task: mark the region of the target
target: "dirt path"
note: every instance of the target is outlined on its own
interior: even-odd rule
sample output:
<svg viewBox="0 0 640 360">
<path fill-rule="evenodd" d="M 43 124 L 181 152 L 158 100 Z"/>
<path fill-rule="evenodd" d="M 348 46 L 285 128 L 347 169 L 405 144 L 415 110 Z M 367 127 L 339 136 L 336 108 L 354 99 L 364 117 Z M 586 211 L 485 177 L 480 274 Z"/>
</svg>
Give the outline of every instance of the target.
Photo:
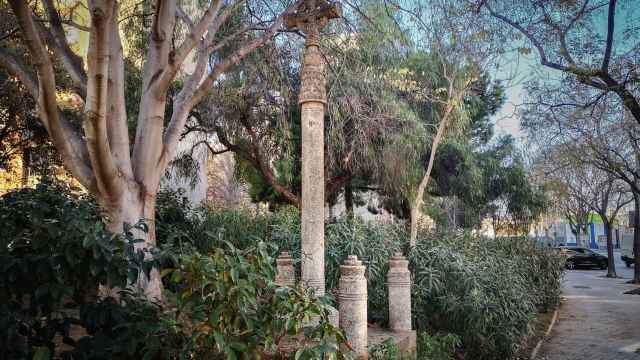
<svg viewBox="0 0 640 360">
<path fill-rule="evenodd" d="M 640 340 L 640 295 L 624 295 L 623 292 L 636 287 L 625 283 L 632 277 L 632 271 L 619 262 L 619 255 L 616 253 L 618 275 L 624 279 L 604 279 L 605 271 L 593 270 L 574 270 L 567 273 L 563 286 L 563 295 L 565 299 L 559 311 L 558 320 L 548 340 L 544 343 L 537 359 L 558 360 L 640 360 Z"/>
</svg>

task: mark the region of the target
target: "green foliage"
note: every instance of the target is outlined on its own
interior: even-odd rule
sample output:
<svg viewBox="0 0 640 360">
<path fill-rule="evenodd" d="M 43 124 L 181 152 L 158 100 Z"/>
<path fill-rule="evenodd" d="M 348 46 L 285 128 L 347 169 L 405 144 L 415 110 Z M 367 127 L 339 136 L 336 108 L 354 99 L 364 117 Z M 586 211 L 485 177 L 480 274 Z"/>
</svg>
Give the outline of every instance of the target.
<svg viewBox="0 0 640 360">
<path fill-rule="evenodd" d="M 417 351 L 418 349 L 417 358 L 419 360 L 454 360 L 456 359 L 455 355 L 457 350 L 461 345 L 459 337 L 453 334 L 449 334 L 441 335 L 442 334 L 431 335 L 426 332 L 422 332 L 417 340 Z"/>
<path fill-rule="evenodd" d="M 153 261 L 144 260 L 146 254 L 134 250 L 135 238 L 131 227 L 125 227 L 124 236 L 107 234 L 94 205 L 89 199 L 76 197 L 62 186 L 47 184 L 0 197 L 0 219 L 3 223 L 0 255 L 0 359 L 48 359 L 59 349 L 59 337 L 70 349 L 60 355 L 65 359 L 189 359 L 245 358 L 259 352 L 274 355 L 284 339 L 293 339 L 303 335 L 309 340 L 297 348 L 296 359 L 316 359 L 326 353 L 331 358 L 343 358 L 338 347 L 344 339 L 342 334 L 327 323 L 329 298 L 316 298 L 303 288 L 279 289 L 274 283 L 273 256 L 278 250 L 249 235 L 242 243 L 243 251 L 223 239 L 245 235 L 220 231 L 202 234 L 198 240 L 208 251 L 198 252 L 189 240 L 189 225 L 217 228 L 222 222 L 230 229 L 252 223 L 252 219 L 231 214 L 197 222 L 194 210 L 181 206 L 176 194 L 164 194 L 159 201 L 159 218 L 166 222 L 159 229 L 163 248 L 154 250 Z M 151 302 L 133 290 L 141 270 L 146 273 L 159 264 L 164 265 L 165 298 L 162 305 Z M 96 299 L 98 284 L 121 289 L 118 299 Z M 77 341 L 68 335 L 78 327 L 85 329 L 87 334 Z M 312 316 L 321 320 L 317 326 L 304 327 Z M 136 224 L 136 231 L 147 231 L 145 224 Z M 290 217 L 285 214 L 281 223 L 285 224 Z"/>
<path fill-rule="evenodd" d="M 121 287 L 137 279 L 144 255 L 134 252 L 134 240 L 130 235 L 126 242 L 118 236 L 108 234 L 98 216 L 95 206 L 89 199 L 73 196 L 68 188 L 44 182 L 35 189 L 25 189 L 3 196 L 0 200 L 0 221 L 3 225 L 0 236 L 0 320 L 0 348 L 9 349 L 8 357 L 28 358 L 40 349 L 53 349 L 53 339 L 56 333 L 66 333 L 71 324 L 78 321 L 69 310 L 83 306 L 95 298 L 99 284 Z"/>
<path fill-rule="evenodd" d="M 429 194 L 440 197 L 454 197 L 459 200 L 464 211 L 464 219 L 460 225 L 465 228 L 476 228 L 482 219 L 488 216 L 498 219 L 516 227 L 525 228 L 542 214 L 546 208 L 546 198 L 543 192 L 536 188 L 530 180 L 522 162 L 520 154 L 515 147 L 513 137 L 506 136 L 498 139 L 494 143 L 475 150 L 472 145 L 455 141 L 443 142 L 438 152 L 434 166 L 434 185 Z M 431 215 L 435 215 L 434 219 L 441 226 L 447 226 L 446 216 L 438 216 L 437 206 L 432 202 L 426 211 Z"/>
<path fill-rule="evenodd" d="M 562 264 L 558 256 L 547 249 L 536 247 L 535 243 L 526 239 L 488 239 L 466 233 L 462 235 L 443 232 L 435 234 L 421 234 L 416 248 L 409 254 L 414 280 L 412 289 L 414 309 L 414 324 L 422 332 L 454 334 L 460 339 L 460 346 L 449 346 L 469 354 L 477 354 L 479 359 L 494 359 L 507 358 L 517 350 L 520 343 L 530 330 L 531 322 L 539 311 L 548 311 L 558 305 Z M 325 251 L 326 285 L 329 292 L 336 291 L 339 277 L 339 266 L 350 253 L 360 257 L 367 267 L 369 321 L 386 325 L 388 313 L 386 276 L 389 258 L 396 252 L 404 250 L 408 235 L 402 225 L 365 222 L 357 218 L 342 218 L 326 225 Z M 299 212 L 294 208 L 287 208 L 270 215 L 257 216 L 240 212 L 207 213 L 198 217 L 205 219 L 211 217 L 219 220 L 197 228 L 200 233 L 219 231 L 219 236 L 239 247 L 252 246 L 262 236 L 276 247 L 270 254 L 275 256 L 278 251 L 290 251 L 295 258 L 299 258 L 300 230 Z M 431 346 L 433 353 L 451 354 L 446 344 L 454 344 L 436 337 Z M 213 248 L 220 247 L 220 241 L 212 237 Z M 225 236 L 228 227 L 234 236 Z"/>
<path fill-rule="evenodd" d="M 394 343 L 392 338 L 388 338 L 388 339 L 378 344 L 372 345 L 374 346 L 369 346 L 368 351 L 370 360 L 398 360 L 402 358 L 402 355 L 398 346 Z"/>
<path fill-rule="evenodd" d="M 247 359 L 258 354 L 263 357 L 288 357 L 281 350 L 283 345 L 304 335 L 307 340 L 299 343 L 293 356 L 297 359 L 319 359 L 325 354 L 336 359 L 344 358 L 338 347 L 344 340 L 342 333 L 328 323 L 328 299 L 316 298 L 308 291 L 300 287 L 280 289 L 274 282 L 275 270 L 266 244 L 260 242 L 256 246 L 241 251 L 228 243 L 208 255 L 185 249 L 172 249 L 165 254 L 170 255 L 177 266 L 163 270 L 163 277 L 177 290 L 167 293 L 162 307 L 124 292 L 119 302 L 110 299 L 96 304 L 82 319 L 90 334 L 80 340 L 69 354 L 75 358 L 106 359 Z M 312 316 L 320 319 L 318 325 L 308 326 Z"/>
<path fill-rule="evenodd" d="M 460 337 L 465 352 L 474 354 L 476 359 L 495 359 L 508 358 L 516 352 L 521 341 L 530 331 L 531 322 L 538 311 L 545 311 L 554 307 L 559 299 L 560 280 L 562 273 L 562 259 L 548 249 L 537 247 L 533 241 L 522 239 L 489 239 L 468 235 L 456 236 L 438 234 L 418 240 L 418 246 L 410 253 L 410 260 L 415 279 L 412 295 L 414 307 L 414 318 L 418 326 L 455 334 Z"/>
</svg>

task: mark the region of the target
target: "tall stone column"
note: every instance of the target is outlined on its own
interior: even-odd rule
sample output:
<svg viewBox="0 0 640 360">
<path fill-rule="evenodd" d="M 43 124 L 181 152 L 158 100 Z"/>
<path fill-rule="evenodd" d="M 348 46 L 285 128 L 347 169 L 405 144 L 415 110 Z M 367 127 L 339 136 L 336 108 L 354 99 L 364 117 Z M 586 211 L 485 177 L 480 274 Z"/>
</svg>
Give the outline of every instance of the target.
<svg viewBox="0 0 640 360">
<path fill-rule="evenodd" d="M 364 276 L 365 268 L 355 255 L 349 255 L 347 259 L 340 268 L 341 272 L 341 276 L 339 282 L 339 324 L 352 348 L 354 358 L 359 359 L 366 359 L 367 355 L 368 334 L 367 327 L 367 282 Z"/>
<path fill-rule="evenodd" d="M 302 167 L 301 171 L 302 181 L 301 218 L 302 224 L 301 263 L 302 281 L 306 286 L 315 288 L 317 296 L 325 294 L 324 258 L 324 117 L 326 101 L 326 82 L 324 72 L 324 60 L 320 52 L 320 30 L 333 18 L 340 17 L 340 8 L 336 4 L 332 4 L 325 0 L 306 0 L 294 14 L 289 14 L 284 18 L 287 29 L 296 29 L 304 32 L 306 36 L 302 65 L 299 101 L 301 112 L 302 154 Z"/>
<path fill-rule="evenodd" d="M 325 91 L 324 66 L 317 42 L 312 36 L 308 36 L 304 56 L 301 84 L 300 102 L 302 123 L 301 131 L 302 135 L 302 202 L 301 206 L 302 236 L 302 279 L 305 284 L 316 289 L 317 295 L 324 295 L 325 289 L 324 262 L 324 114 L 326 100 Z"/>
<path fill-rule="evenodd" d="M 395 331 L 411 331 L 411 287 L 410 273 L 408 269 L 408 260 L 398 252 L 389 261 L 389 270 L 387 275 L 389 298 L 389 314 L 390 328 Z"/>
</svg>

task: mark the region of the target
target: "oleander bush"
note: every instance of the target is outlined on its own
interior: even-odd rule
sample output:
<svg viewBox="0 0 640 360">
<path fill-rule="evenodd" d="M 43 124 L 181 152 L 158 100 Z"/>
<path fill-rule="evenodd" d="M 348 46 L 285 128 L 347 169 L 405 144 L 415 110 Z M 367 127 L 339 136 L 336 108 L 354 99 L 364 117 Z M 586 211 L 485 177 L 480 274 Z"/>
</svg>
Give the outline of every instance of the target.
<svg viewBox="0 0 640 360">
<path fill-rule="evenodd" d="M 516 354 L 522 341 L 530 332 L 534 320 L 539 311 L 546 311 L 558 304 L 560 283 L 562 272 L 562 259 L 549 249 L 539 247 L 532 241 L 525 239 L 490 239 L 464 234 L 455 235 L 431 234 L 420 239 L 417 246 L 409 255 L 414 278 L 412 292 L 414 321 L 419 329 L 429 329 L 458 335 L 465 353 L 472 354 L 474 359 L 507 359 Z"/>
<path fill-rule="evenodd" d="M 4 195 L 0 200 L 0 347 L 0 359 L 21 358 L 32 358 L 37 349 L 53 349 L 53 339 L 56 333 L 67 330 L 74 319 L 68 316 L 67 310 L 94 299 L 100 283 L 123 287 L 129 276 L 136 278 L 137 274 L 130 273 L 127 255 L 133 248 L 132 244 L 122 241 L 115 241 L 114 236 L 107 233 L 100 219 L 96 207 L 90 199 L 72 196 L 69 188 L 62 185 L 45 182 L 34 189 L 25 189 Z"/>
</svg>

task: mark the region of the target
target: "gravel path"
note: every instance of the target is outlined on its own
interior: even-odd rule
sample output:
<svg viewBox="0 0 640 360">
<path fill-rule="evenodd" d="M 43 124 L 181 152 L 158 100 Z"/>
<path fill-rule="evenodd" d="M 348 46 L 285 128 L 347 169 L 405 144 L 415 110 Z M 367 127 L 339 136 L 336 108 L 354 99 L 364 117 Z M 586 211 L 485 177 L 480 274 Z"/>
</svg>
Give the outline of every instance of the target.
<svg viewBox="0 0 640 360">
<path fill-rule="evenodd" d="M 593 270 L 578 270 L 568 271 L 563 284 L 563 301 L 556 324 L 549 337 L 543 345 L 537 360 L 640 360 L 640 353 L 635 351 L 640 348 L 640 295 L 626 295 L 622 293 L 635 287 L 625 282 L 632 278 L 632 269 L 628 269 L 620 262 L 618 253 L 616 253 L 616 269 L 621 279 L 609 279 L 604 277 L 607 271 Z"/>
</svg>

